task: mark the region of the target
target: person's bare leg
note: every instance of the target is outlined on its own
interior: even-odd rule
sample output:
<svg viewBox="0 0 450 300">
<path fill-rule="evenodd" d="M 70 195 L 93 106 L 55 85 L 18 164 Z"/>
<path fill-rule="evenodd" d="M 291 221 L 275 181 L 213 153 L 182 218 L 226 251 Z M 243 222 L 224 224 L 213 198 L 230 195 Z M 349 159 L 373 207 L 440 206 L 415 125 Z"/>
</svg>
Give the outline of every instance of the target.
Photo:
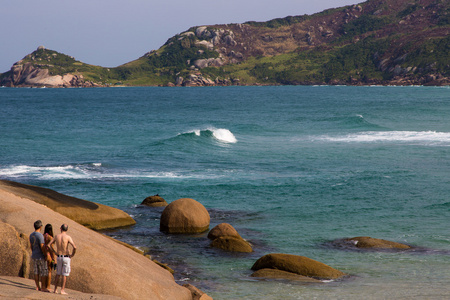
<svg viewBox="0 0 450 300">
<path fill-rule="evenodd" d="M 62 281 L 61 294 L 66 295 L 68 294 L 64 291 L 67 277 L 66 276 L 62 276 Z"/>
<path fill-rule="evenodd" d="M 56 275 L 55 280 L 55 286 L 54 293 L 56 293 L 59 281 L 59 279 L 60 275 Z"/>
<path fill-rule="evenodd" d="M 51 275 L 52 277 L 51 272 L 51 266 L 49 266 L 49 271 L 47 279 L 46 287 L 49 291 L 51 288 Z"/>
<path fill-rule="evenodd" d="M 39 275 L 37 274 L 34 275 L 36 286 L 36 290 L 40 291 L 40 290 Z"/>
<path fill-rule="evenodd" d="M 49 291 L 46 286 L 47 286 L 47 282 L 48 276 L 41 276 L 41 291 L 45 292 L 49 292 Z"/>
</svg>

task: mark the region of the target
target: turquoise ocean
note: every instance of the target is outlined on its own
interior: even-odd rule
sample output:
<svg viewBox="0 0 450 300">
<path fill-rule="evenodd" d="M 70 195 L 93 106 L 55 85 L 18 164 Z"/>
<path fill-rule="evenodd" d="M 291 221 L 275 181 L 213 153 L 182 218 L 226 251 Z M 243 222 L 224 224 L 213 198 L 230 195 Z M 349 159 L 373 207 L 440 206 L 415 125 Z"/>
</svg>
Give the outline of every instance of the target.
<svg viewBox="0 0 450 300">
<path fill-rule="evenodd" d="M 450 299 L 450 89 L 445 87 L 372 87 L 318 86 L 278 86 L 274 87 L 223 87 L 177 88 L 148 87 L 81 89 L 24 89 L 0 88 L 0 178 L 48 188 L 72 196 L 119 208 L 130 214 L 138 222 L 134 227 L 104 232 L 109 235 L 138 247 L 175 269 L 175 281 L 195 285 L 216 299 Z M 211 228 L 220 223 L 229 222 L 255 248 L 252 254 L 233 254 L 210 248 L 206 235 L 167 235 L 159 232 L 159 220 L 162 209 L 143 207 L 139 204 L 147 197 L 157 193 L 169 202 L 186 197 L 195 199 L 207 208 L 211 217 Z M 287 253 L 305 256 L 322 262 L 351 275 L 341 280 L 310 284 L 278 280 L 260 280 L 250 277 L 253 263 L 267 253 Z M 354 236 L 369 236 L 414 245 L 411 251 L 360 251 L 340 246 L 331 241 Z"/>
</svg>

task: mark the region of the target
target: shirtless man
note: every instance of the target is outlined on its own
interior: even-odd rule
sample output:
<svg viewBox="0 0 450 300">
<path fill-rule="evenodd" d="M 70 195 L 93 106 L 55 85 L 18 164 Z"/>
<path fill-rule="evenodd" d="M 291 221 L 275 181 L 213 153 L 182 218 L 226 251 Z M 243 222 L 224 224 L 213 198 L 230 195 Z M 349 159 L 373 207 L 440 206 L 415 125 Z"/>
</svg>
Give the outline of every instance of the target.
<svg viewBox="0 0 450 300">
<path fill-rule="evenodd" d="M 60 230 L 61 228 L 61 233 L 55 236 L 49 244 L 49 248 L 53 243 L 56 243 L 57 265 L 57 271 L 55 281 L 55 286 L 54 293 L 56 293 L 59 280 L 60 276 L 62 276 L 61 294 L 67 294 L 64 290 L 65 288 L 66 280 L 70 273 L 70 264 L 71 258 L 75 255 L 76 251 L 76 247 L 71 237 L 67 235 L 68 225 L 66 224 L 62 224 Z M 73 249 L 71 255 L 69 252 L 69 243 Z"/>
</svg>

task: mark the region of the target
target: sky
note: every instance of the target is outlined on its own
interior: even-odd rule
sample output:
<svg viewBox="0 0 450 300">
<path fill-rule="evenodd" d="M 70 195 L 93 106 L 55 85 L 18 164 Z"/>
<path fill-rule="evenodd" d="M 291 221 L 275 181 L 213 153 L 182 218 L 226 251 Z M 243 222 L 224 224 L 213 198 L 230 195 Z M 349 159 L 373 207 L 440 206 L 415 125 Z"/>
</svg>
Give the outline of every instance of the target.
<svg viewBox="0 0 450 300">
<path fill-rule="evenodd" d="M 363 2 L 363 0 L 231 0 L 224 1 L 210 0 L 174 0 L 168 1 L 146 0 L 37 0 L 0 0 L 0 73 L 8 71 L 13 64 L 41 46 L 72 56 L 85 63 L 107 67 L 115 67 L 136 59 L 148 52 L 159 48 L 171 37 L 195 26 L 236 23 L 243 23 L 247 21 L 266 21 L 276 18 L 316 13 L 324 10 Z"/>
</svg>

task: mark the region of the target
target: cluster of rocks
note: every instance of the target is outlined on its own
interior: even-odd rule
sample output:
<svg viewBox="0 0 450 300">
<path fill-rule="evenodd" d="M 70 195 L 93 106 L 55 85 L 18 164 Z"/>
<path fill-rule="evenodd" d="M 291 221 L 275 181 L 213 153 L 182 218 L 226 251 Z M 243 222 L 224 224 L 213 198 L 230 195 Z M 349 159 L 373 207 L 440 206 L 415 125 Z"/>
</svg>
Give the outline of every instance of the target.
<svg viewBox="0 0 450 300">
<path fill-rule="evenodd" d="M 171 87 L 178 86 L 222 86 L 239 85 L 241 80 L 237 79 L 223 79 L 218 77 L 214 80 L 210 79 L 211 78 L 206 77 L 199 73 L 195 74 L 191 74 L 186 78 L 179 76 L 176 79 L 175 83 L 169 82 L 167 86 Z"/>
<path fill-rule="evenodd" d="M 297 255 L 278 253 L 271 253 L 263 256 L 257 260 L 251 268 L 254 272 L 251 276 L 256 278 L 285 279 L 305 282 L 320 283 L 324 280 L 333 280 L 348 276 L 348 274 L 331 267 L 323 263 L 307 257 Z M 165 200 L 158 195 L 154 195 L 145 199 L 141 204 L 153 207 L 167 205 L 161 215 L 160 226 L 160 231 L 172 234 L 192 234 L 205 232 L 209 229 L 210 221 L 210 215 L 204 206 L 200 203 L 193 199 L 187 198 L 182 198 L 168 204 Z M 247 240 L 243 239 L 233 226 L 227 223 L 221 223 L 209 231 L 207 238 L 211 240 L 210 247 L 221 249 L 230 252 L 237 252 L 248 253 L 253 252 L 252 246 Z M 341 248 L 370 249 L 389 249 L 402 250 L 411 249 L 411 246 L 395 242 L 368 237 L 354 237 L 332 241 L 333 245 Z"/>
<path fill-rule="evenodd" d="M 141 204 L 152 207 L 157 207 L 166 206 L 161 215 L 160 224 L 160 231 L 171 234 L 191 234 L 202 233 L 208 230 L 210 225 L 210 217 L 209 213 L 203 205 L 194 199 L 188 198 L 182 198 L 174 201 L 169 204 L 159 195 L 155 195 L 146 198 Z M 251 244 L 241 237 L 237 231 L 229 223 L 221 223 L 213 228 L 208 234 L 208 238 L 212 240 L 211 247 L 218 248 L 226 251 L 235 252 L 253 252 Z"/>
<path fill-rule="evenodd" d="M 48 68 L 53 66 L 49 65 L 37 65 L 30 62 L 24 63 L 18 62 L 11 67 L 11 75 L 3 79 L 0 83 L 0 85 L 8 87 L 100 87 L 100 85 L 91 81 L 84 80 L 83 75 L 64 74 L 66 75 L 51 75 Z"/>
</svg>

